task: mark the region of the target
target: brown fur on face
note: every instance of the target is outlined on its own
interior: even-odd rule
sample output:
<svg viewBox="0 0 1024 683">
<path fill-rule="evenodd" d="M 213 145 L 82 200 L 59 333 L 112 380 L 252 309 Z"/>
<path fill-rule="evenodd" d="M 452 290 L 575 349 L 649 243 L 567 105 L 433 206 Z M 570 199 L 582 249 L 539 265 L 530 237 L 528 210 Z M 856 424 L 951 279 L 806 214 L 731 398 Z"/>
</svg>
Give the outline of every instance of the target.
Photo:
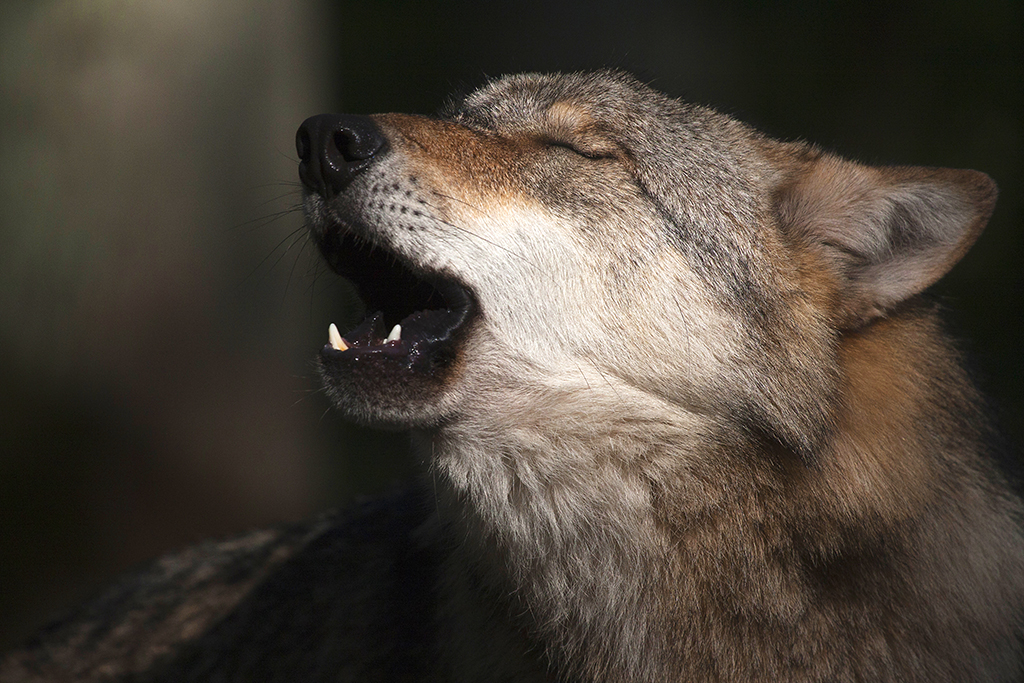
<svg viewBox="0 0 1024 683">
<path fill-rule="evenodd" d="M 343 184 L 318 186 L 305 175 L 307 220 L 327 259 L 358 279 L 361 260 L 342 258 L 341 247 L 384 253 L 397 266 L 388 275 L 435 287 L 448 306 L 434 315 L 459 322 L 443 336 L 407 343 L 351 332 L 383 354 L 325 350 L 320 358 L 327 387 L 346 416 L 376 425 L 410 427 L 427 476 L 413 493 L 282 535 L 230 563 L 195 562 L 158 588 L 130 580 L 80 617 L 0 667 L 0 680 L 42 680 L 91 647 L 107 647 L 89 671 L 132 672 L 145 680 L 574 681 L 1007 681 L 1023 674 L 1024 550 L 1020 504 L 988 459 L 989 432 L 978 397 L 924 292 L 968 250 L 991 213 L 996 187 L 983 173 L 940 169 L 867 167 L 803 144 L 777 142 L 715 111 L 669 99 L 618 71 L 586 74 L 514 76 L 493 81 L 436 119 L 393 114 L 339 124 L 329 140 L 380 135 L 380 145 L 345 160 Z M 176 616 L 195 609 L 196 633 L 167 638 L 168 629 L 138 628 L 140 614 L 159 624 L 170 604 Z M 195 579 L 242 588 L 206 605 Z M 211 559 L 229 555 L 228 546 L 210 546 Z"/>
</svg>

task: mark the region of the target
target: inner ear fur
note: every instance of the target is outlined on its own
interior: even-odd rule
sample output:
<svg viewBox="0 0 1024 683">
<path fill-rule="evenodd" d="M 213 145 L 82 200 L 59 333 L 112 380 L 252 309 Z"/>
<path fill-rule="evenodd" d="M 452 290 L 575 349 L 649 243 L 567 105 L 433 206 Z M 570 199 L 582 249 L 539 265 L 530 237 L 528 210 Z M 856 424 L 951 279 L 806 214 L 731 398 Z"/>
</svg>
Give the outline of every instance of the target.
<svg viewBox="0 0 1024 683">
<path fill-rule="evenodd" d="M 959 261 L 981 233 L 996 203 L 997 187 L 990 177 L 979 171 L 921 167 L 870 167 L 822 154 L 802 164 L 802 168 L 779 194 L 778 207 L 782 227 L 799 243 L 821 254 L 836 280 L 835 322 L 841 328 L 857 328 L 935 283 Z"/>
</svg>

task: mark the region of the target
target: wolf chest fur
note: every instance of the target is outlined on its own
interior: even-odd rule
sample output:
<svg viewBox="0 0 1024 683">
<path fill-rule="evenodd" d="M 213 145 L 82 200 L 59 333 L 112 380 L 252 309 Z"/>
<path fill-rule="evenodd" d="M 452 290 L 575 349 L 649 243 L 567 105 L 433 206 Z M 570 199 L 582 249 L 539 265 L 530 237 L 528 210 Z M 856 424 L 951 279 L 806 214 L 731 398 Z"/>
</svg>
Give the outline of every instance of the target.
<svg viewBox="0 0 1024 683">
<path fill-rule="evenodd" d="M 924 291 L 957 262 L 981 233 L 996 200 L 995 184 L 979 171 L 860 165 L 805 143 L 776 141 L 716 111 L 671 99 L 618 72 L 503 77 L 453 103 L 440 117 L 319 115 L 304 122 L 297 139 L 305 212 L 312 237 L 331 266 L 356 284 L 371 315 L 352 330 L 333 329 L 319 360 L 325 387 L 343 414 L 363 424 L 410 430 L 424 475 L 408 492 L 297 527 L 256 534 L 167 558 L 123 583 L 4 664 L 2 680 L 35 680 L 76 665 L 82 680 L 124 677 L 134 680 L 725 681 L 1009 681 L 1021 677 L 1024 616 L 1024 550 L 1019 503 L 989 458 L 989 430 L 975 390 Z"/>
</svg>

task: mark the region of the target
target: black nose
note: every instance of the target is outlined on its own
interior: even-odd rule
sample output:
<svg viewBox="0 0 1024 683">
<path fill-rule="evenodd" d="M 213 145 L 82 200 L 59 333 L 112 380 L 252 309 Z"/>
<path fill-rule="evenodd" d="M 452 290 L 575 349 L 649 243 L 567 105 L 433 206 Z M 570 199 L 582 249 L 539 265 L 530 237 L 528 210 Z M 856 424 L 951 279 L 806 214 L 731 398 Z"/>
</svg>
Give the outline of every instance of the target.
<svg viewBox="0 0 1024 683">
<path fill-rule="evenodd" d="M 342 191 L 363 170 L 368 167 L 375 157 L 385 146 L 386 141 L 377 125 L 367 116 L 322 114 L 306 119 L 299 128 L 296 135 L 296 146 L 300 161 L 299 170 L 300 179 L 307 188 L 324 196 L 334 195 Z"/>
</svg>

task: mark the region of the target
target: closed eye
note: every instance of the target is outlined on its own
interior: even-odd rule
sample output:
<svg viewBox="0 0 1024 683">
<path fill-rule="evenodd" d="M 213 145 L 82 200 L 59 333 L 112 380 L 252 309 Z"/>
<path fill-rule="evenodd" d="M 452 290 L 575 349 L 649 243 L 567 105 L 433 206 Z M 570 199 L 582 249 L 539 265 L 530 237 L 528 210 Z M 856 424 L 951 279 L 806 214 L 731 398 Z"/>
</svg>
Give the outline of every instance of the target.
<svg viewBox="0 0 1024 683">
<path fill-rule="evenodd" d="M 607 153 L 603 153 L 590 150 L 585 150 L 570 143 L 558 140 L 549 140 L 546 144 L 550 147 L 565 149 L 576 155 L 592 160 L 609 159 L 614 158 L 614 155 Z"/>
</svg>

